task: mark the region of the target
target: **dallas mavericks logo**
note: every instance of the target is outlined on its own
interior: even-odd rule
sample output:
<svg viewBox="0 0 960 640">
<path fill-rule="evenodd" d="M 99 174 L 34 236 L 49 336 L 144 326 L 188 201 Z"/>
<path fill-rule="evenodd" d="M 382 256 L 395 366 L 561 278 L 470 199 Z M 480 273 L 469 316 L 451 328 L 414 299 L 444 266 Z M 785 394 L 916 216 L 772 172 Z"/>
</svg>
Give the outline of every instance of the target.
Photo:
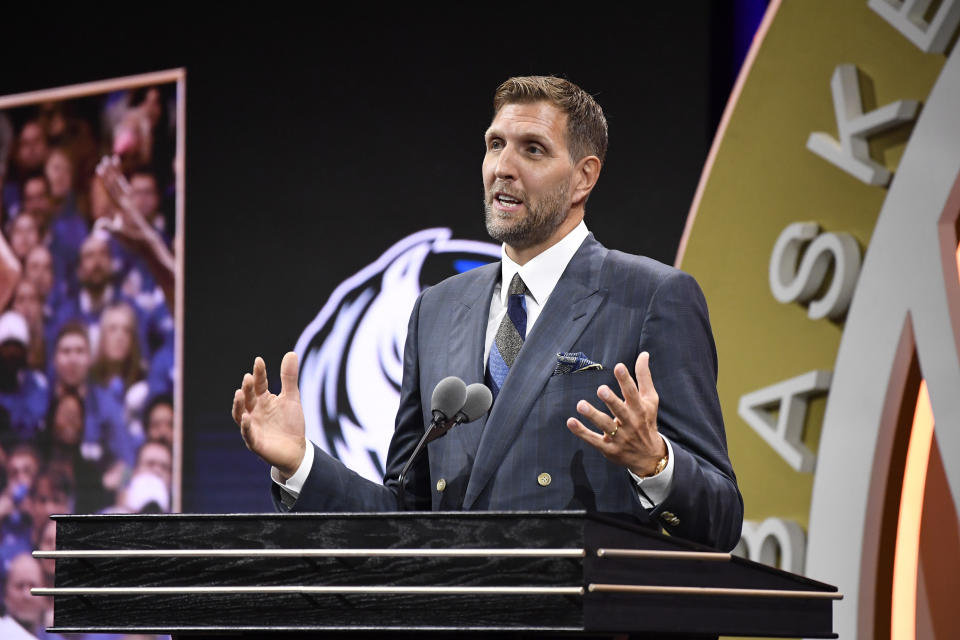
<svg viewBox="0 0 960 640">
<path fill-rule="evenodd" d="M 500 247 L 491 243 L 451 239 L 451 229 L 435 228 L 417 232 L 396 243 L 375 261 L 339 285 L 298 339 L 295 349 L 300 361 L 300 388 L 308 438 L 362 476 L 377 482 L 382 480 L 387 451 L 394 428 L 394 418 L 399 405 L 403 352 L 409 316 L 418 296 L 424 288 L 449 276 L 500 259 Z"/>
</svg>

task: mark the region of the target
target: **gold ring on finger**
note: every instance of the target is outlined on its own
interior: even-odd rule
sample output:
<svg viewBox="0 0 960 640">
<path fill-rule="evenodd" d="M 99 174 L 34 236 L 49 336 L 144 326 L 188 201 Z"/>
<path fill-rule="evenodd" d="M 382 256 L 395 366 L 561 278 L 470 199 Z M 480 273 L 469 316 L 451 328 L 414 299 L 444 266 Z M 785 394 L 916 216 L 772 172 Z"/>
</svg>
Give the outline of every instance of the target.
<svg viewBox="0 0 960 640">
<path fill-rule="evenodd" d="M 615 436 L 619 429 L 621 425 L 621 423 L 618 418 L 614 418 L 615 426 L 615 427 L 612 431 L 607 433 L 606 435 L 611 438 Z"/>
</svg>

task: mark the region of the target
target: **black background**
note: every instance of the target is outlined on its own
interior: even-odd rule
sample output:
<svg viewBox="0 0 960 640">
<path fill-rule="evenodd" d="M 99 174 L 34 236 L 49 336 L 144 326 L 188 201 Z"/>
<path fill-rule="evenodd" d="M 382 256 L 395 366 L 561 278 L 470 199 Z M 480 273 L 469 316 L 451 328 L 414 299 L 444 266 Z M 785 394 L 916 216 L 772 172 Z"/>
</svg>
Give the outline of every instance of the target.
<svg viewBox="0 0 960 640">
<path fill-rule="evenodd" d="M 6 12 L 0 43 L 0 95 L 179 67 L 187 69 L 185 276 L 184 438 L 183 511 L 269 511 L 267 467 L 246 450 L 228 413 L 234 390 L 256 354 L 265 357 L 274 388 L 280 360 L 335 287 L 405 235 L 432 226 L 451 227 L 456 238 L 486 239 L 481 214 L 482 133 L 490 121 L 493 89 L 510 75 L 555 74 L 566 76 L 597 97 L 609 120 L 610 147 L 604 172 L 587 208 L 587 226 L 609 247 L 672 262 L 687 213 L 731 79 L 730 10 L 726 2 L 639 3 L 637 9 L 613 11 L 589 4 L 562 11 L 558 5 L 495 5 L 427 13 L 417 8 L 315 17 L 284 7 L 221 15 L 210 5 L 211 16 L 156 5 L 155 14 L 68 17 Z"/>
</svg>

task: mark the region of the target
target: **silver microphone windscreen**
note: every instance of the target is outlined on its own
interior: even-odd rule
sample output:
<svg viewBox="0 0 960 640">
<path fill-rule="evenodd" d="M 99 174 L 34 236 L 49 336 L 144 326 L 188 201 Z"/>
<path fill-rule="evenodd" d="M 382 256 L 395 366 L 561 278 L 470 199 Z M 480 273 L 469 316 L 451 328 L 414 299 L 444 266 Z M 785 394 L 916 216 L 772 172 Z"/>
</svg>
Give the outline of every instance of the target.
<svg viewBox="0 0 960 640">
<path fill-rule="evenodd" d="M 493 401 L 492 393 L 488 387 L 481 383 L 473 383 L 466 387 L 466 400 L 460 412 L 465 417 L 462 423 L 468 423 L 477 420 L 489 410 Z"/>
<path fill-rule="evenodd" d="M 436 412 L 442 413 L 444 420 L 454 415 L 463 408 L 467 398 L 467 388 L 464 382 L 456 376 L 450 376 L 441 380 L 434 389 L 431 399 L 431 411 L 436 414 Z"/>
</svg>

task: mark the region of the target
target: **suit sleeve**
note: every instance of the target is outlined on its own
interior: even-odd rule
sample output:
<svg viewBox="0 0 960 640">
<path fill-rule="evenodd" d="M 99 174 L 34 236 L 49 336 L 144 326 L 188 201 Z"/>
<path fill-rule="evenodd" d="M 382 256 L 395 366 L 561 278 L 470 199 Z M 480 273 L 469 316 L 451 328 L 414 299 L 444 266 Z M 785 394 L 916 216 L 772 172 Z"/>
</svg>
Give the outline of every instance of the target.
<svg viewBox="0 0 960 640">
<path fill-rule="evenodd" d="M 415 305 L 409 321 L 405 344 L 400 406 L 397 413 L 394 435 L 389 448 L 383 485 L 372 482 L 349 469 L 341 462 L 316 447 L 313 465 L 296 502 L 288 509 L 282 506 L 279 494 L 280 489 L 272 482 L 271 493 L 277 510 L 296 512 L 358 512 L 395 511 L 405 509 L 430 510 L 429 471 L 427 449 L 423 450 L 407 474 L 405 501 L 399 499 L 398 475 L 424 432 L 425 427 L 420 397 L 417 332 L 422 293 Z"/>
<path fill-rule="evenodd" d="M 743 502 L 728 455 L 722 415 L 717 390 L 717 357 L 704 296 L 695 280 L 686 273 L 675 271 L 663 280 L 654 294 L 644 321 L 639 348 L 649 352 L 652 378 L 659 397 L 658 428 L 673 443 L 674 471 L 670 492 L 649 514 L 661 522 L 669 533 L 722 549 L 732 549 L 740 538 L 743 518 Z"/>
</svg>

